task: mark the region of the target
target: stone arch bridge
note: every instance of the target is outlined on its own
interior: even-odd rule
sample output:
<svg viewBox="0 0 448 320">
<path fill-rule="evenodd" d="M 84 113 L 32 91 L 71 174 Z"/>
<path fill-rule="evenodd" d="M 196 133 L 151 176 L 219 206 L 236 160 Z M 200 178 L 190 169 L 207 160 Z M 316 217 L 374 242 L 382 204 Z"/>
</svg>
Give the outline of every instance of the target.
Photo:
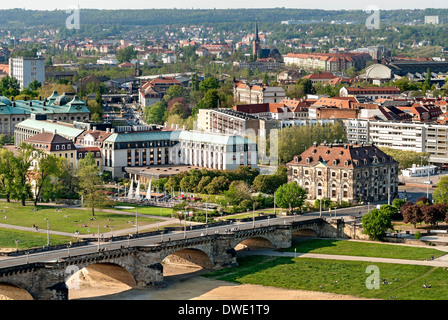
<svg viewBox="0 0 448 320">
<path fill-rule="evenodd" d="M 135 281 L 136 287 L 161 286 L 164 282 L 162 261 L 167 258 L 173 263 L 198 265 L 210 269 L 217 269 L 235 266 L 237 265 L 235 246 L 244 242 L 262 246 L 267 243 L 272 247 L 281 248 L 290 247 L 295 235 L 312 235 L 322 237 L 346 237 L 339 221 L 331 223 L 318 218 L 305 221 L 298 221 L 282 225 L 266 226 L 242 230 L 234 230 L 225 234 L 213 234 L 180 240 L 175 240 L 154 245 L 129 247 L 64 258 L 56 262 L 33 263 L 0 269 L 0 284 L 21 288 L 29 293 L 34 300 L 68 300 L 68 287 L 65 282 L 73 273 L 94 264 L 120 266 L 128 271 Z"/>
</svg>

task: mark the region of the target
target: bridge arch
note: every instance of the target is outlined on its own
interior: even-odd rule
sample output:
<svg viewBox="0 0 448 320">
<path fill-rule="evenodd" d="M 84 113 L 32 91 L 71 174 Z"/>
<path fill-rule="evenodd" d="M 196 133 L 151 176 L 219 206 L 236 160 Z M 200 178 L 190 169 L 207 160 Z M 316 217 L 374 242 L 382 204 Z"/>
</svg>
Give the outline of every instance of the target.
<svg viewBox="0 0 448 320">
<path fill-rule="evenodd" d="M 276 247 L 274 243 L 267 237 L 258 235 L 258 236 L 251 237 L 244 239 L 234 246 L 234 249 L 237 251 L 241 250 L 254 249 L 270 248 L 274 248 Z"/>
<path fill-rule="evenodd" d="M 136 287 L 136 282 L 133 276 L 127 268 L 116 262 L 99 261 L 94 261 L 91 263 L 83 266 L 71 265 L 66 268 L 65 273 L 65 283 L 69 290 L 69 299 L 76 299 L 94 297 L 122 292 Z"/>
<path fill-rule="evenodd" d="M 0 282 L 0 300 L 34 300 L 34 297 L 25 289 L 17 285 L 6 282 Z"/>
<path fill-rule="evenodd" d="M 171 252 L 163 257 L 161 262 L 164 267 L 164 276 L 180 273 L 182 269 L 184 271 L 181 273 L 190 273 L 187 271 L 196 271 L 202 269 L 212 269 L 215 267 L 211 257 L 204 251 L 200 249 L 196 248 L 183 248 Z"/>
</svg>

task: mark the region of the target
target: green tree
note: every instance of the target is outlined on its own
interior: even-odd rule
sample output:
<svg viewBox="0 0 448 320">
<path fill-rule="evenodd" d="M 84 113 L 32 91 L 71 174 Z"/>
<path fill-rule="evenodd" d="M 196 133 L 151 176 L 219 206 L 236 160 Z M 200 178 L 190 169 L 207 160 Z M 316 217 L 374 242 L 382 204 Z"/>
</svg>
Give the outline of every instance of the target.
<svg viewBox="0 0 448 320">
<path fill-rule="evenodd" d="M 288 209 L 291 214 L 294 208 L 301 207 L 306 199 L 307 195 L 305 190 L 298 185 L 297 182 L 290 182 L 279 187 L 275 193 L 276 204 L 281 208 Z"/>
<path fill-rule="evenodd" d="M 29 144 L 23 143 L 19 147 L 19 151 L 18 155 L 12 158 L 12 169 L 14 174 L 14 178 L 12 188 L 12 198 L 21 201 L 22 206 L 26 206 L 26 199 L 32 196 L 30 184 L 28 177 L 30 167 L 35 159 L 36 153 L 36 148 Z"/>
<path fill-rule="evenodd" d="M 218 89 L 220 86 L 219 82 L 216 78 L 212 77 L 210 77 L 200 82 L 199 86 L 199 90 L 205 93 L 213 89 Z"/>
<path fill-rule="evenodd" d="M 137 57 L 137 52 L 134 48 L 133 46 L 128 46 L 128 47 L 121 49 L 118 50 L 116 56 L 117 60 L 119 63 L 128 62 Z"/>
<path fill-rule="evenodd" d="M 14 155 L 12 151 L 7 149 L 3 148 L 0 151 L 0 183 L 2 191 L 5 195 L 7 202 L 10 202 L 11 193 L 13 192 L 14 172 L 15 171 L 11 170 L 13 162 Z"/>
<path fill-rule="evenodd" d="M 79 193 L 83 200 L 83 205 L 91 209 L 92 215 L 93 217 L 95 214 L 95 208 L 100 208 L 104 205 L 106 196 L 103 189 L 102 189 L 104 182 L 101 176 L 101 173 L 99 169 L 96 165 L 93 154 L 89 152 L 84 159 L 80 160 L 79 165 L 77 172 L 77 177 L 79 181 Z"/>
<path fill-rule="evenodd" d="M 61 168 L 59 159 L 54 155 L 43 152 L 37 151 L 37 164 L 33 170 L 35 174 L 35 190 L 34 195 L 35 193 L 34 205 L 37 205 L 38 199 L 40 198 L 44 185 L 53 177 L 57 177 Z"/>
<path fill-rule="evenodd" d="M 387 230 L 393 229 L 392 221 L 389 214 L 386 210 L 379 208 L 381 209 L 376 209 L 372 210 L 368 213 L 362 217 L 362 221 L 363 233 L 367 234 L 371 240 L 382 240 Z"/>
<path fill-rule="evenodd" d="M 151 124 L 163 124 L 164 117 L 166 112 L 167 108 L 163 102 L 156 102 L 154 105 L 145 107 L 144 114 L 145 119 L 146 123 Z"/>
<path fill-rule="evenodd" d="M 0 95 L 8 97 L 15 96 L 19 94 L 20 90 L 20 85 L 17 79 L 8 75 L 7 75 L 0 80 Z"/>
<path fill-rule="evenodd" d="M 448 204 L 448 177 L 446 176 L 442 176 L 436 186 L 436 188 L 434 191 L 433 195 L 433 199 L 434 203 L 443 203 Z"/>
<path fill-rule="evenodd" d="M 254 180 L 251 188 L 255 191 L 264 193 L 269 194 L 274 194 L 277 189 L 283 184 L 287 183 L 287 168 L 283 166 L 278 168 L 276 173 L 271 175 L 258 175 Z"/>
</svg>

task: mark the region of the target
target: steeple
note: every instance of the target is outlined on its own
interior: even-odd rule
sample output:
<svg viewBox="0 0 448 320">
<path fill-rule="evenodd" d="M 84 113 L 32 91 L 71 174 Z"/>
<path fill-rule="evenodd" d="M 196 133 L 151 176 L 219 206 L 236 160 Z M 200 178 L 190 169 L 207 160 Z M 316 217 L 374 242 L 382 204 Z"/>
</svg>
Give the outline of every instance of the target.
<svg viewBox="0 0 448 320">
<path fill-rule="evenodd" d="M 260 41 L 258 33 L 258 22 L 256 19 L 255 30 L 255 37 L 253 43 L 253 56 L 255 60 L 257 59 L 259 50 L 260 50 Z"/>
<path fill-rule="evenodd" d="M 258 22 L 256 19 L 255 32 L 255 41 L 259 41 L 258 30 Z"/>
</svg>

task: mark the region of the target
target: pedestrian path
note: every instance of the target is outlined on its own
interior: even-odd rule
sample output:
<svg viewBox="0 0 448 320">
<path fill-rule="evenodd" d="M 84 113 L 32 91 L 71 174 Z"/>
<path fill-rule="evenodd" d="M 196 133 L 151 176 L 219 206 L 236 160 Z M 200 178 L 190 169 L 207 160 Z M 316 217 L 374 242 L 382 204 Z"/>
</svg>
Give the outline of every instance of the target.
<svg viewBox="0 0 448 320">
<path fill-rule="evenodd" d="M 252 255 L 265 255 L 283 257 L 311 258 L 322 259 L 338 260 L 353 261 L 362 261 L 376 263 L 404 264 L 411 265 L 420 265 L 438 267 L 448 267 L 448 259 L 442 259 L 444 260 L 437 259 L 428 261 L 424 260 L 411 260 L 403 259 L 383 258 L 371 257 L 353 256 L 341 255 L 319 254 L 309 253 L 287 252 L 281 252 L 274 249 L 268 249 L 264 250 L 257 250 L 241 251 L 237 254 L 241 256 Z"/>
</svg>

